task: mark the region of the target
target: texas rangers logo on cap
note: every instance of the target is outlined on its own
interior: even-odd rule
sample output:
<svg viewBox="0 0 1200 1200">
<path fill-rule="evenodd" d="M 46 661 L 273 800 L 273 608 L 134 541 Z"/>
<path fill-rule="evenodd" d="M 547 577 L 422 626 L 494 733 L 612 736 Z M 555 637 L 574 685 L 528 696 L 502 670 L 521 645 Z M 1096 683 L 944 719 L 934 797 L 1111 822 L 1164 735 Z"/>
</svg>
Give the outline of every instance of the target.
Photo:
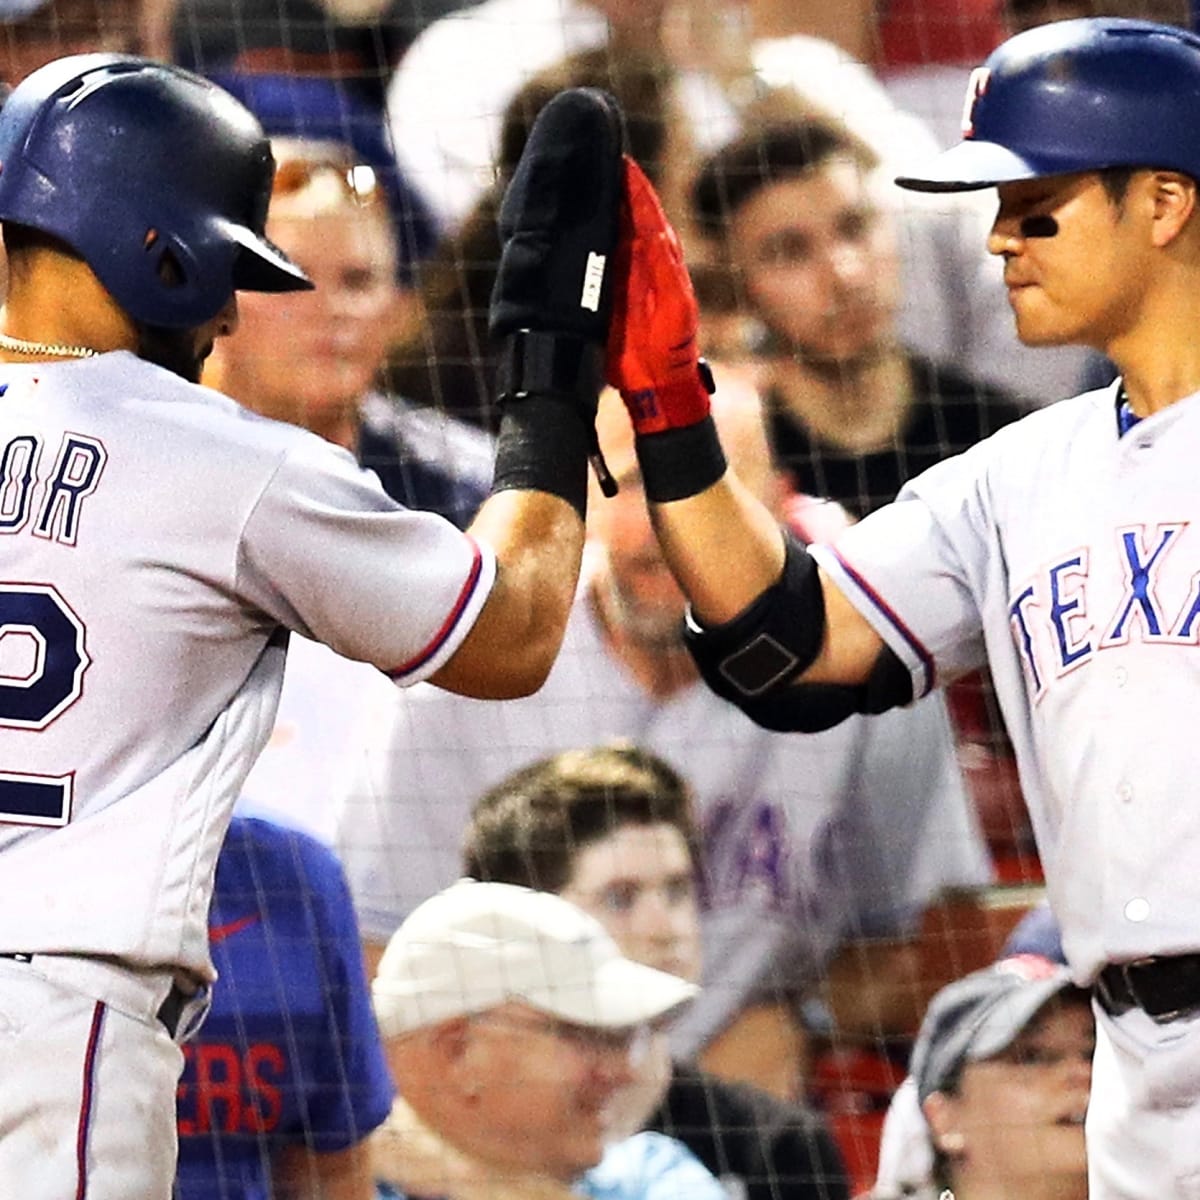
<svg viewBox="0 0 1200 1200">
<path fill-rule="evenodd" d="M 1028 953 L 1022 953 L 1000 960 L 995 966 L 996 973 L 1013 975 L 1027 982 L 1033 982 L 1052 977 L 1062 969 L 1058 964 L 1040 955 Z"/>
<path fill-rule="evenodd" d="M 987 90 L 990 77 L 990 69 L 985 66 L 979 66 L 972 70 L 967 87 L 962 116 L 962 136 L 967 139 L 974 138 L 974 117 L 977 104 Z"/>
</svg>

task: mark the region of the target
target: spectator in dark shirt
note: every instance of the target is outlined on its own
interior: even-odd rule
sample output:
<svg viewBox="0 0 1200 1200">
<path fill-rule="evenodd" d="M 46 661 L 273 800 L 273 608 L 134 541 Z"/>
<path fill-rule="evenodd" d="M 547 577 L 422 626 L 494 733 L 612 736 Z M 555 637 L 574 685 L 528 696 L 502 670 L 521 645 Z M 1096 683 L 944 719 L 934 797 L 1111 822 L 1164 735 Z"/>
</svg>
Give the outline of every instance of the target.
<svg viewBox="0 0 1200 1200">
<path fill-rule="evenodd" d="M 397 280 L 398 245 L 375 168 L 358 160 L 348 146 L 305 138 L 275 137 L 272 142 L 278 165 L 266 230 L 275 244 L 296 255 L 317 287 L 275 306 L 242 303 L 239 328 L 211 358 L 211 379 L 218 387 L 253 411 L 307 428 L 356 454 L 363 466 L 374 470 L 390 495 L 409 506 L 442 512 L 464 528 L 491 482 L 491 438 L 432 409 L 415 406 L 376 390 L 374 382 L 408 296 Z"/>
<path fill-rule="evenodd" d="M 894 498 L 901 484 L 935 461 L 961 451 L 1023 413 L 1017 400 L 954 369 L 913 355 L 899 340 L 896 320 L 901 290 L 895 225 L 871 188 L 875 155 L 849 133 L 820 120 L 799 120 L 749 131 L 705 161 L 692 189 L 695 222 L 714 241 L 757 336 L 750 350 L 763 367 L 765 388 L 771 402 L 773 449 L 800 492 L 836 500 L 858 518 Z"/>
</svg>

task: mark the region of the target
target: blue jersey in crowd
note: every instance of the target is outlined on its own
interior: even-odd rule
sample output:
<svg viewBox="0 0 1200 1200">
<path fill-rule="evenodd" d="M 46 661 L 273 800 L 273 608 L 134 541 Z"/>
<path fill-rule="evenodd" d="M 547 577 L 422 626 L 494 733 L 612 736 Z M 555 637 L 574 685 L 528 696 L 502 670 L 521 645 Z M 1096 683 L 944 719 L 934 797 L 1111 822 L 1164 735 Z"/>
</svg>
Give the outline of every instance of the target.
<svg viewBox="0 0 1200 1200">
<path fill-rule="evenodd" d="M 212 1011 L 197 1037 L 184 1046 L 185 1067 L 178 1089 L 179 1162 L 177 1200 L 264 1200 L 269 1194 L 272 1156 L 288 1144 L 308 1144 L 318 1153 L 343 1150 L 360 1141 L 386 1118 L 394 1091 L 370 1007 L 356 921 L 340 864 L 328 849 L 310 836 L 257 818 L 235 816 L 219 858 L 210 921 L 211 949 L 218 974 Z"/>
</svg>

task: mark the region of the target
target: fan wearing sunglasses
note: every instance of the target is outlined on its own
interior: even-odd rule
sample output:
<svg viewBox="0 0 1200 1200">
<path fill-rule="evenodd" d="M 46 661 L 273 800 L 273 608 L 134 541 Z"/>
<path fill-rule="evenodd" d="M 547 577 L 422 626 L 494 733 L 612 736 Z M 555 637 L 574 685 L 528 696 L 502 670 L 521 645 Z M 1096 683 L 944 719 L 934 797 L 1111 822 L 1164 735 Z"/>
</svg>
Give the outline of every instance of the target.
<svg viewBox="0 0 1200 1200">
<path fill-rule="evenodd" d="M 266 416 L 301 426 L 355 453 L 362 465 L 374 471 L 393 498 L 413 508 L 433 509 L 464 527 L 487 492 L 492 462 L 491 440 L 472 427 L 375 391 L 376 377 L 395 332 L 412 303 L 411 293 L 398 280 L 398 246 L 382 184 L 372 167 L 357 162 L 349 149 L 332 143 L 280 136 L 271 142 L 278 165 L 267 221 L 267 237 L 301 264 L 315 284 L 314 290 L 258 303 L 242 300 L 239 330 L 221 343 L 210 362 L 211 382 L 245 406 Z"/>
</svg>

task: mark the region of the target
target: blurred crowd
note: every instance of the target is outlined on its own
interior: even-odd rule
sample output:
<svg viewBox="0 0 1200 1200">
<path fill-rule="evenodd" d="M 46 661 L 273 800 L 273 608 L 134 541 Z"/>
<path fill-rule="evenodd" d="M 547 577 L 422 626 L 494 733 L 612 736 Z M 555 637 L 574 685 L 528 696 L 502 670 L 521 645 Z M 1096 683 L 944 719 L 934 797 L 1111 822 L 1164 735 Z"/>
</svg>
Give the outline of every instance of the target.
<svg viewBox="0 0 1200 1200">
<path fill-rule="evenodd" d="M 179 1095 L 180 1199 L 561 1196 L 838 1196 L 1081 1197 L 1091 1014 L 1063 968 L 1006 733 L 985 675 L 887 715 L 805 737 L 763 731 L 703 687 L 682 644 L 683 598 L 663 564 L 645 511 L 629 423 L 603 398 L 597 428 L 619 495 L 590 503 L 586 565 L 560 661 L 537 696 L 495 705 L 420 686 L 401 693 L 372 669 L 293 636 L 275 735 L 250 777 L 219 866 L 210 935 L 220 976 L 213 1013 L 188 1052 Z M 315 291 L 242 298 L 239 330 L 214 353 L 204 380 L 261 415 L 304 427 L 354 456 L 395 499 L 466 525 L 490 486 L 496 362 L 485 324 L 499 250 L 496 211 L 536 114 L 564 86 L 609 90 L 626 113 L 629 151 L 656 184 L 682 240 L 701 305 L 703 348 L 718 377 L 713 415 L 740 476 L 805 541 L 818 542 L 893 498 L 906 479 L 1034 409 L 1109 379 L 1109 364 L 1080 349 L 1027 349 L 1016 339 L 996 261 L 983 251 L 994 204 L 985 193 L 925 196 L 892 184 L 906 162 L 956 139 L 968 74 L 1010 32 L 1070 16 L 1126 15 L 1191 26 L 1188 0 L 707 0 L 0 0 L 0 76 L 10 85 L 57 55 L 95 50 L 144 54 L 184 65 L 227 87 L 263 122 L 278 161 L 267 235 L 314 279 Z"/>
</svg>

